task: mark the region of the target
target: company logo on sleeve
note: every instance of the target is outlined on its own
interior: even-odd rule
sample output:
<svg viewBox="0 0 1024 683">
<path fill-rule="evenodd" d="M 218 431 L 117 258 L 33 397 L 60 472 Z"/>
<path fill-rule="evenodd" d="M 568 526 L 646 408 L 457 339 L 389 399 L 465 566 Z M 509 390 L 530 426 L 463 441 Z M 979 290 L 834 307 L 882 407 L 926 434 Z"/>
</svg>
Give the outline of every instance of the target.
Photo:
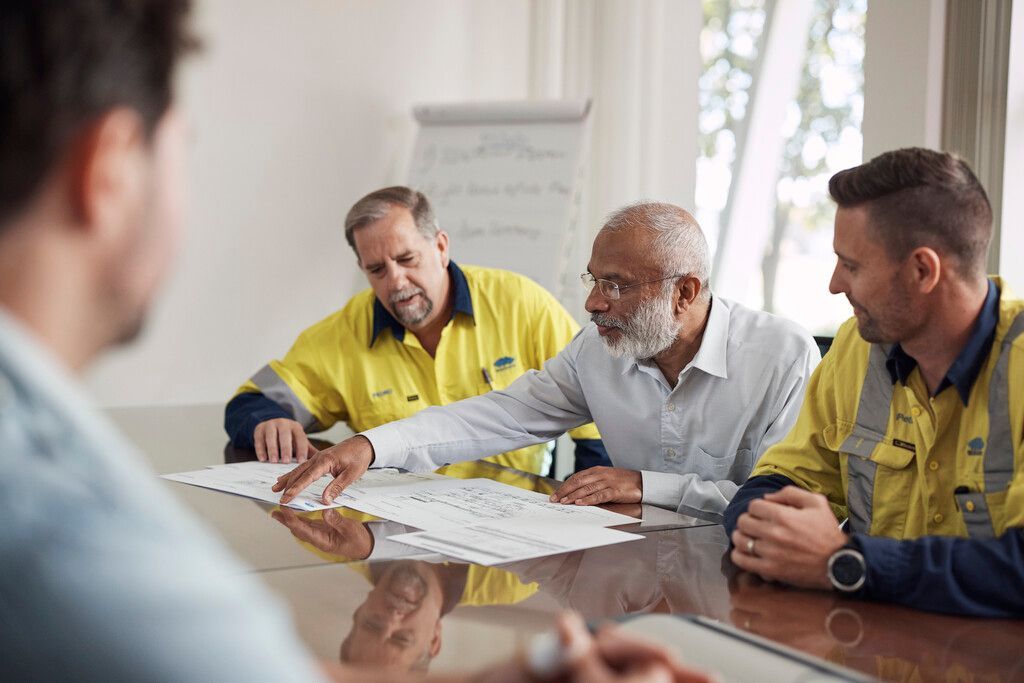
<svg viewBox="0 0 1024 683">
<path fill-rule="evenodd" d="M 500 372 L 514 368 L 516 364 L 515 358 L 508 356 L 504 356 L 497 359 L 494 363 L 495 370 Z"/>
<path fill-rule="evenodd" d="M 967 443 L 967 453 L 971 456 L 978 456 L 983 455 L 985 443 L 981 437 L 976 437 Z"/>
<path fill-rule="evenodd" d="M 392 388 L 388 388 L 383 390 L 377 391 L 372 393 L 372 398 L 376 400 L 392 394 L 393 392 Z"/>
</svg>

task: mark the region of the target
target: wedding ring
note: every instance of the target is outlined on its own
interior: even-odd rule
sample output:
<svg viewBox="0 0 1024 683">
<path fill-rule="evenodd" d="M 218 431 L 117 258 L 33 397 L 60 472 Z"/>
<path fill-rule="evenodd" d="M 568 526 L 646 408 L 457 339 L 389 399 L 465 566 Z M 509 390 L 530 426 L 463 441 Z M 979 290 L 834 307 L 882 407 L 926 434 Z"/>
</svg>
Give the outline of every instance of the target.
<svg viewBox="0 0 1024 683">
<path fill-rule="evenodd" d="M 747 540 L 745 548 L 747 554 L 752 556 L 756 556 L 755 549 L 755 539 L 751 538 Z"/>
</svg>

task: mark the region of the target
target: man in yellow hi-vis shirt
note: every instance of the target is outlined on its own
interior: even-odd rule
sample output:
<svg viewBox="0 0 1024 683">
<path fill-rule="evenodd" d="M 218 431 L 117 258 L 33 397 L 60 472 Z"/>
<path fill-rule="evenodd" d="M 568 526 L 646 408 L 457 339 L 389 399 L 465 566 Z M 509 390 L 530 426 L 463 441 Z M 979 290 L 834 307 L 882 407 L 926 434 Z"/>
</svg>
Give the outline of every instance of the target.
<svg viewBox="0 0 1024 683">
<path fill-rule="evenodd" d="M 1024 303 L 1014 298 L 1001 280 L 984 276 L 993 216 L 985 191 L 965 162 L 951 155 L 917 148 L 893 151 L 833 176 L 828 189 L 838 205 L 834 242 L 838 261 L 829 289 L 850 299 L 857 319 L 846 322 L 810 382 L 799 418 L 787 437 L 767 451 L 725 513 L 736 565 L 769 579 L 942 612 L 990 616 L 1024 616 Z M 848 518 L 846 534 L 837 526 L 835 517 Z"/>
<path fill-rule="evenodd" d="M 449 257 L 448 235 L 439 228 L 427 197 L 407 187 L 390 187 L 369 194 L 354 205 L 345 220 L 345 235 L 371 285 L 340 310 L 302 333 L 282 361 L 272 361 L 241 386 L 226 408 L 225 426 L 234 446 L 254 449 L 262 462 L 303 462 L 313 450 L 305 433 L 325 430 L 340 420 L 356 431 L 363 431 L 411 415 L 430 405 L 442 405 L 506 386 L 529 369 L 538 369 L 570 341 L 579 326 L 551 294 L 524 276 L 502 270 L 456 265 Z M 591 423 L 570 432 L 576 442 L 576 469 L 611 464 L 596 429 Z M 496 463 L 539 474 L 544 460 L 543 446 L 534 446 L 488 458 Z"/>
</svg>

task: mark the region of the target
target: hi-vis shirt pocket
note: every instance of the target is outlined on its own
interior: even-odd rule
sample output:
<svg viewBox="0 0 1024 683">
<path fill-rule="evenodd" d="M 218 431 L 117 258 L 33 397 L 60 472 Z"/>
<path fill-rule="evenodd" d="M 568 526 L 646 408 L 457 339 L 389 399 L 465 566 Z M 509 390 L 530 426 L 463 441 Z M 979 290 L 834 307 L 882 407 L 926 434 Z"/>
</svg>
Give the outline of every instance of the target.
<svg viewBox="0 0 1024 683">
<path fill-rule="evenodd" d="M 851 527 L 855 531 L 902 538 L 917 473 L 915 468 L 910 466 L 916 456 L 913 444 L 889 438 L 858 425 L 836 425 L 832 434 L 840 444 L 837 450 L 846 456 L 841 463 Z"/>
<path fill-rule="evenodd" d="M 900 439 L 890 438 L 859 425 L 853 424 L 844 425 L 836 424 L 825 430 L 832 432 L 830 439 L 839 444 L 836 450 L 847 455 L 870 461 L 890 469 L 900 470 L 906 468 L 916 457 L 916 448 L 913 443 Z"/>
</svg>

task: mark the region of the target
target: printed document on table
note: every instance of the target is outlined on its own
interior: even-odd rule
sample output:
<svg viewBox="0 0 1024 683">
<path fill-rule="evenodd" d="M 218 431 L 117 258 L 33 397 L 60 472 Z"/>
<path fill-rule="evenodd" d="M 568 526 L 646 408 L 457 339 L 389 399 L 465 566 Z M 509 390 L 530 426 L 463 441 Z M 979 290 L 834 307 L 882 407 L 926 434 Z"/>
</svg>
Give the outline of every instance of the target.
<svg viewBox="0 0 1024 683">
<path fill-rule="evenodd" d="M 285 463 L 269 463 L 253 461 L 211 466 L 200 470 L 161 476 L 165 479 L 244 496 L 278 505 L 281 494 L 270 490 L 279 477 L 295 468 L 295 464 Z M 442 475 L 405 473 L 386 468 L 369 470 L 330 505 L 321 504 L 320 497 L 333 477 L 325 476 L 313 483 L 286 506 L 305 511 L 314 511 L 344 506 L 357 497 L 367 495 L 377 490 L 386 491 L 397 485 L 416 483 L 446 478 Z"/>
<path fill-rule="evenodd" d="M 546 494 L 522 489 L 487 479 L 458 479 L 446 477 L 440 480 L 419 482 L 406 486 L 383 487 L 357 499 L 344 501 L 344 506 L 427 531 L 432 531 L 478 524 L 492 520 L 515 518 L 525 518 L 552 523 L 564 522 L 601 527 L 638 523 L 636 518 L 592 506 L 564 505 L 550 502 Z"/>
<path fill-rule="evenodd" d="M 480 565 L 490 566 L 640 539 L 642 536 L 603 527 L 576 523 L 553 523 L 545 519 L 502 519 L 464 527 L 432 531 L 424 531 L 391 536 L 390 540 Z"/>
</svg>

